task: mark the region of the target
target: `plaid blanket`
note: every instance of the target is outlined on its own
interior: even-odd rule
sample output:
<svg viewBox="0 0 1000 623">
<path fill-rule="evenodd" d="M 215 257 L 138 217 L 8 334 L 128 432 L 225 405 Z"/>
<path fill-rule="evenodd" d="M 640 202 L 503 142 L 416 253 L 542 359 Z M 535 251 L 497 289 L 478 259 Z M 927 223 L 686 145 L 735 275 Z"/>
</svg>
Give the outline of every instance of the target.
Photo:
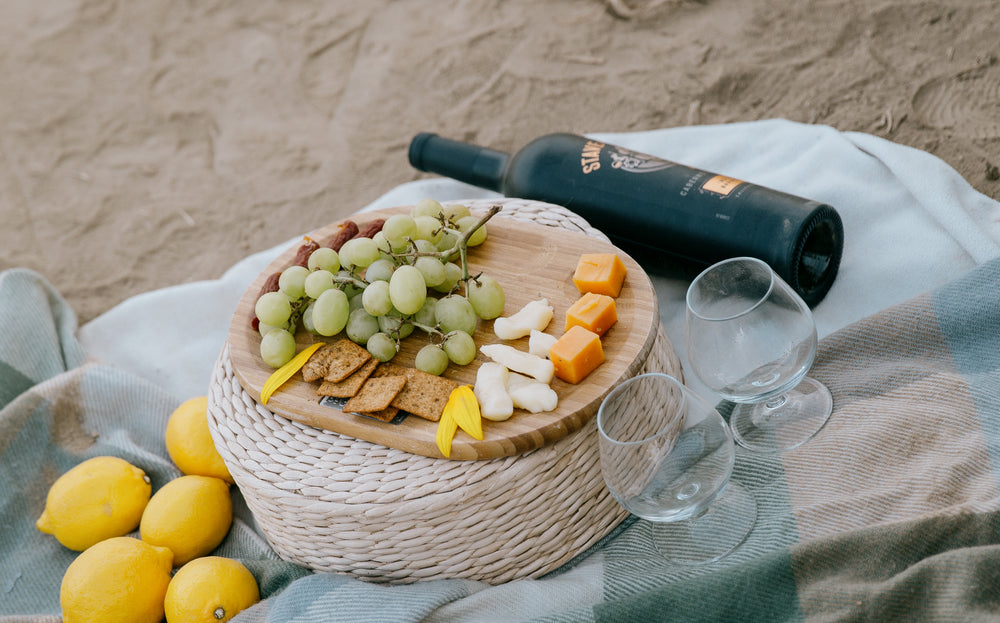
<svg viewBox="0 0 1000 623">
<path fill-rule="evenodd" d="M 373 585 L 335 575 L 313 574 L 277 558 L 254 527 L 253 519 L 236 494 L 236 522 L 217 553 L 244 561 L 260 581 L 264 601 L 239 616 L 236 621 L 638 621 L 728 621 L 995 620 L 1000 614 L 1000 541 L 997 476 L 1000 459 L 1000 260 L 986 262 L 951 283 L 865 318 L 824 338 L 812 374 L 832 389 L 836 409 L 826 429 L 803 447 L 776 457 L 739 452 L 734 475 L 758 500 L 758 521 L 747 542 L 727 559 L 701 567 L 678 567 L 664 561 L 651 549 L 646 521 L 631 520 L 590 551 L 546 577 L 491 587 L 471 581 L 442 580 L 397 587 Z M 88 361 L 76 338 L 74 313 L 41 277 L 25 269 L 0 273 L 0 477 L 0 621 L 59 621 L 58 591 L 63 571 L 75 555 L 33 528 L 49 486 L 58 475 L 90 456 L 113 453 L 135 463 L 152 476 L 154 489 L 179 474 L 168 459 L 161 436 L 166 420 L 179 401 L 152 383 L 123 370 Z"/>
</svg>

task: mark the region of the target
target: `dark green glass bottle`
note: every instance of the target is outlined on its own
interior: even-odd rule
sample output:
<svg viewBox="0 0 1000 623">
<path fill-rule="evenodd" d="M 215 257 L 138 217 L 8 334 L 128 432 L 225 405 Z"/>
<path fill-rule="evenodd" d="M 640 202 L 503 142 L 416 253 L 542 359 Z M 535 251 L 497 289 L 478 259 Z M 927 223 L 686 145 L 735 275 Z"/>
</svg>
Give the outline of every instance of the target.
<svg viewBox="0 0 1000 623">
<path fill-rule="evenodd" d="M 836 277 L 843 249 L 843 226 L 839 214 L 831 206 L 736 179 L 690 167 L 573 134 L 551 134 L 537 138 L 512 155 L 422 132 L 413 138 L 409 151 L 410 164 L 420 170 L 439 174 L 508 196 L 549 202 L 568 208 L 608 235 L 615 244 L 626 251 L 647 258 L 664 253 L 702 267 L 729 257 L 750 256 L 766 261 L 811 307 L 823 299 Z"/>
</svg>

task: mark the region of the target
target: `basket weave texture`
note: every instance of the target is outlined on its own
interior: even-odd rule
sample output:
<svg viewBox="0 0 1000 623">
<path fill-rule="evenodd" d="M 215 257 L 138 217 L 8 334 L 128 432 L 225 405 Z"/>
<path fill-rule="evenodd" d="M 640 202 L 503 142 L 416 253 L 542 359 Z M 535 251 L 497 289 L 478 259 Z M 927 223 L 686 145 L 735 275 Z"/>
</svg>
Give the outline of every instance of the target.
<svg viewBox="0 0 1000 623">
<path fill-rule="evenodd" d="M 215 365 L 209 391 L 209 428 L 217 447 L 265 537 L 280 557 L 316 571 L 340 573 L 375 582 L 402 583 L 445 578 L 466 578 L 496 584 L 520 578 L 537 577 L 555 569 L 595 544 L 628 515 L 606 489 L 601 474 L 595 417 L 579 430 L 553 444 L 519 455 L 482 461 L 456 461 L 420 456 L 302 424 L 270 412 L 245 392 L 233 371 L 226 344 Z M 605 236 L 576 215 L 558 206 L 534 201 L 503 199 L 504 216 L 574 230 L 605 240 Z M 680 376 L 680 364 L 661 325 L 648 358 L 636 372 L 657 371 Z M 474 209 L 498 204 L 498 200 L 462 202 Z"/>
</svg>

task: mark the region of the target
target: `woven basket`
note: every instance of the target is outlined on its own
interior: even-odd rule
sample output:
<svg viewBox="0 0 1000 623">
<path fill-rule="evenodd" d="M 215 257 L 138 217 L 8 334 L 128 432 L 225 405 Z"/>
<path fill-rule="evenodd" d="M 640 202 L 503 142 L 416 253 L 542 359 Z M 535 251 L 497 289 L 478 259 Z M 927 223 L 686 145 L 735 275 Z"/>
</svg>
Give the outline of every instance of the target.
<svg viewBox="0 0 1000 623">
<path fill-rule="evenodd" d="M 537 577 L 559 567 L 600 540 L 628 515 L 603 485 L 597 443 L 596 418 L 591 418 L 581 429 L 555 443 L 520 455 L 482 461 L 454 461 L 420 456 L 301 424 L 270 412 L 244 391 L 233 371 L 226 344 L 214 368 L 209 391 L 209 427 L 219 451 L 267 540 L 282 558 L 317 571 L 341 573 L 376 582 L 405 583 L 428 579 L 463 578 L 497 584 L 519 578 Z M 579 217 L 556 205 L 520 200 L 503 200 L 505 216 L 583 232 L 603 240 L 607 238 Z M 660 371 L 680 376 L 680 364 L 661 325 L 648 359 L 630 372 Z M 463 202 L 474 209 L 498 203 L 493 200 Z"/>
</svg>

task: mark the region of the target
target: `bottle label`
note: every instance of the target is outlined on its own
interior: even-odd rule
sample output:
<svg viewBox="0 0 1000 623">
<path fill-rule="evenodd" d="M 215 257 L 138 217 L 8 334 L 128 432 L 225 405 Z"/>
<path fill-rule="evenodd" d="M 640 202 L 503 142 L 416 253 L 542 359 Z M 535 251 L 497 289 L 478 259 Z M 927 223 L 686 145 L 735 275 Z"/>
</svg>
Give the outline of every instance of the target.
<svg viewBox="0 0 1000 623">
<path fill-rule="evenodd" d="M 611 145 L 596 141 L 588 140 L 581 149 L 581 169 L 584 174 L 588 174 L 600 169 L 601 165 L 600 157 L 603 150 L 607 147 L 607 154 L 610 159 L 612 168 L 631 173 L 645 173 L 664 170 L 676 165 L 673 163 L 651 156 L 630 150 L 622 147 Z"/>
<path fill-rule="evenodd" d="M 722 196 L 727 196 L 732 192 L 740 185 L 745 183 L 744 181 L 731 177 L 720 175 L 714 175 L 702 185 L 702 189 L 708 191 L 715 193 Z"/>
</svg>

